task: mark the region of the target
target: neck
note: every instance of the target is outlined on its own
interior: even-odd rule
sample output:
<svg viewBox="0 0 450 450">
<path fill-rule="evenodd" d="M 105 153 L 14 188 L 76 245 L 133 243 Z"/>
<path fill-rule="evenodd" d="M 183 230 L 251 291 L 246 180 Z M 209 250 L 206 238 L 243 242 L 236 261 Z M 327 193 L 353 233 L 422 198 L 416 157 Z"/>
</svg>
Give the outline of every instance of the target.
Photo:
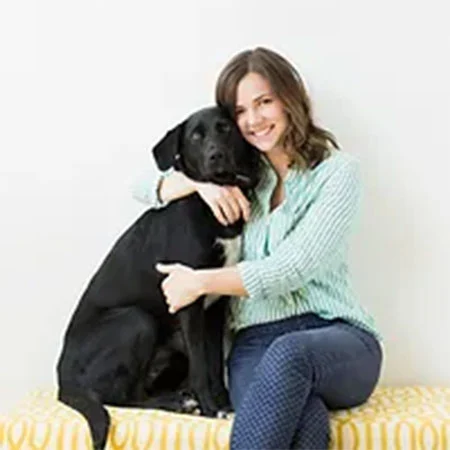
<svg viewBox="0 0 450 450">
<path fill-rule="evenodd" d="M 276 148 L 265 154 L 268 161 L 274 169 L 280 179 L 284 179 L 292 163 L 292 157 L 288 153 L 288 152 L 283 149 Z"/>
</svg>

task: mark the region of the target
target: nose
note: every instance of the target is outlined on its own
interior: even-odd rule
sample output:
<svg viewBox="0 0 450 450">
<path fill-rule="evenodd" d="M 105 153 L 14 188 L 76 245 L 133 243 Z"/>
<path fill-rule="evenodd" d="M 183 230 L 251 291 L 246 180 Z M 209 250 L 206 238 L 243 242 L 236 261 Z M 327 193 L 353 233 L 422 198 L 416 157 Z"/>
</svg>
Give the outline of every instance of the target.
<svg viewBox="0 0 450 450">
<path fill-rule="evenodd" d="M 248 126 L 252 127 L 259 124 L 261 122 L 262 118 L 259 112 L 256 108 L 250 108 L 248 111 L 247 118 L 247 122 Z"/>
<path fill-rule="evenodd" d="M 210 153 L 208 157 L 208 162 L 211 164 L 218 164 L 223 163 L 225 155 L 224 154 L 221 150 L 214 148 Z"/>
</svg>

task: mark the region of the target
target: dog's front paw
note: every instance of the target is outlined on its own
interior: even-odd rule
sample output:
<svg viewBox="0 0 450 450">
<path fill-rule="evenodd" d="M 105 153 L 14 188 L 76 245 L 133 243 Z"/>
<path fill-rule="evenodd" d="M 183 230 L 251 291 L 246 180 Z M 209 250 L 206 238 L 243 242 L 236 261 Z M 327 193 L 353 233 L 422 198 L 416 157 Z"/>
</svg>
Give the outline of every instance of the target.
<svg viewBox="0 0 450 450">
<path fill-rule="evenodd" d="M 195 399 L 193 395 L 187 393 L 183 393 L 182 396 L 183 396 L 181 408 L 181 412 L 183 413 L 197 415 L 201 415 L 201 411 L 199 402 Z"/>
<path fill-rule="evenodd" d="M 227 390 L 224 387 L 220 389 L 215 390 L 213 395 L 215 401 L 218 406 L 219 410 L 219 412 L 222 411 L 228 412 L 232 410 L 232 408 L 230 398 Z"/>
<path fill-rule="evenodd" d="M 220 419 L 226 419 L 228 420 L 232 418 L 233 416 L 233 411 L 230 407 L 230 410 L 219 410 L 217 413 L 216 417 Z"/>
</svg>

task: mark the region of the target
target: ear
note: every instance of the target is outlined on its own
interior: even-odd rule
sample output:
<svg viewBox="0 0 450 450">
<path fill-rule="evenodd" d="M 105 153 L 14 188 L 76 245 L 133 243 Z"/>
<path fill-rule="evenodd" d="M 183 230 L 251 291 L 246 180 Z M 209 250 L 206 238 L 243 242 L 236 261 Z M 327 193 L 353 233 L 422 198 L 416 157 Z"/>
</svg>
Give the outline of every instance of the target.
<svg viewBox="0 0 450 450">
<path fill-rule="evenodd" d="M 177 155 L 181 149 L 182 143 L 182 138 L 184 130 L 185 122 L 182 122 L 174 128 L 168 131 L 164 137 L 153 147 L 152 152 L 159 169 L 164 171 L 175 165 Z"/>
</svg>

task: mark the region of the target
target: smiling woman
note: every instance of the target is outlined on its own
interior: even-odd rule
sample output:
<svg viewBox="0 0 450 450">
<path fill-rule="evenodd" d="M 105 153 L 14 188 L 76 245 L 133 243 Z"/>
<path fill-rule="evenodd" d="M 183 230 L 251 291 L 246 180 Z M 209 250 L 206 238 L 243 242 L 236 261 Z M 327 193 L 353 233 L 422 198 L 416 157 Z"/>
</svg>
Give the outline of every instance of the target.
<svg viewBox="0 0 450 450">
<path fill-rule="evenodd" d="M 237 86 L 237 96 L 240 101 L 236 106 L 235 113 L 237 123 L 242 133 L 247 140 L 261 151 L 267 153 L 267 157 L 272 161 L 275 155 L 287 155 L 282 143 L 282 139 L 288 128 L 288 123 L 287 114 L 281 101 L 277 95 L 272 92 L 272 88 L 267 80 L 257 73 L 251 72 L 244 77 Z"/>
<path fill-rule="evenodd" d="M 286 59 L 269 49 L 258 48 L 239 53 L 221 70 L 216 87 L 216 101 L 235 121 L 244 138 L 259 151 L 263 162 L 263 175 L 254 190 L 249 214 L 241 191 L 236 187 L 197 183 L 185 177 L 180 179 L 175 172 L 163 175 L 160 182 L 162 200 L 167 202 L 179 197 L 166 195 L 165 186 L 177 180 L 179 192 L 198 192 L 219 219 L 232 223 L 242 216 L 247 218 L 239 263 L 229 267 L 194 270 L 179 264 L 161 268 L 166 275 L 162 285 L 172 313 L 196 301 L 198 296 L 216 294 L 236 296 L 231 303 L 229 320 L 233 341 L 228 363 L 230 396 L 236 412 L 231 441 L 231 450 L 254 448 L 275 449 L 328 449 L 330 434 L 330 410 L 348 408 L 364 403 L 372 393 L 378 380 L 382 359 L 380 337 L 372 317 L 360 304 L 353 291 L 347 260 L 347 246 L 360 200 L 360 183 L 358 163 L 349 155 L 339 151 L 333 134 L 314 123 L 310 101 L 300 75 Z M 150 182 L 146 194 L 140 198 L 158 207 Z"/>
</svg>

